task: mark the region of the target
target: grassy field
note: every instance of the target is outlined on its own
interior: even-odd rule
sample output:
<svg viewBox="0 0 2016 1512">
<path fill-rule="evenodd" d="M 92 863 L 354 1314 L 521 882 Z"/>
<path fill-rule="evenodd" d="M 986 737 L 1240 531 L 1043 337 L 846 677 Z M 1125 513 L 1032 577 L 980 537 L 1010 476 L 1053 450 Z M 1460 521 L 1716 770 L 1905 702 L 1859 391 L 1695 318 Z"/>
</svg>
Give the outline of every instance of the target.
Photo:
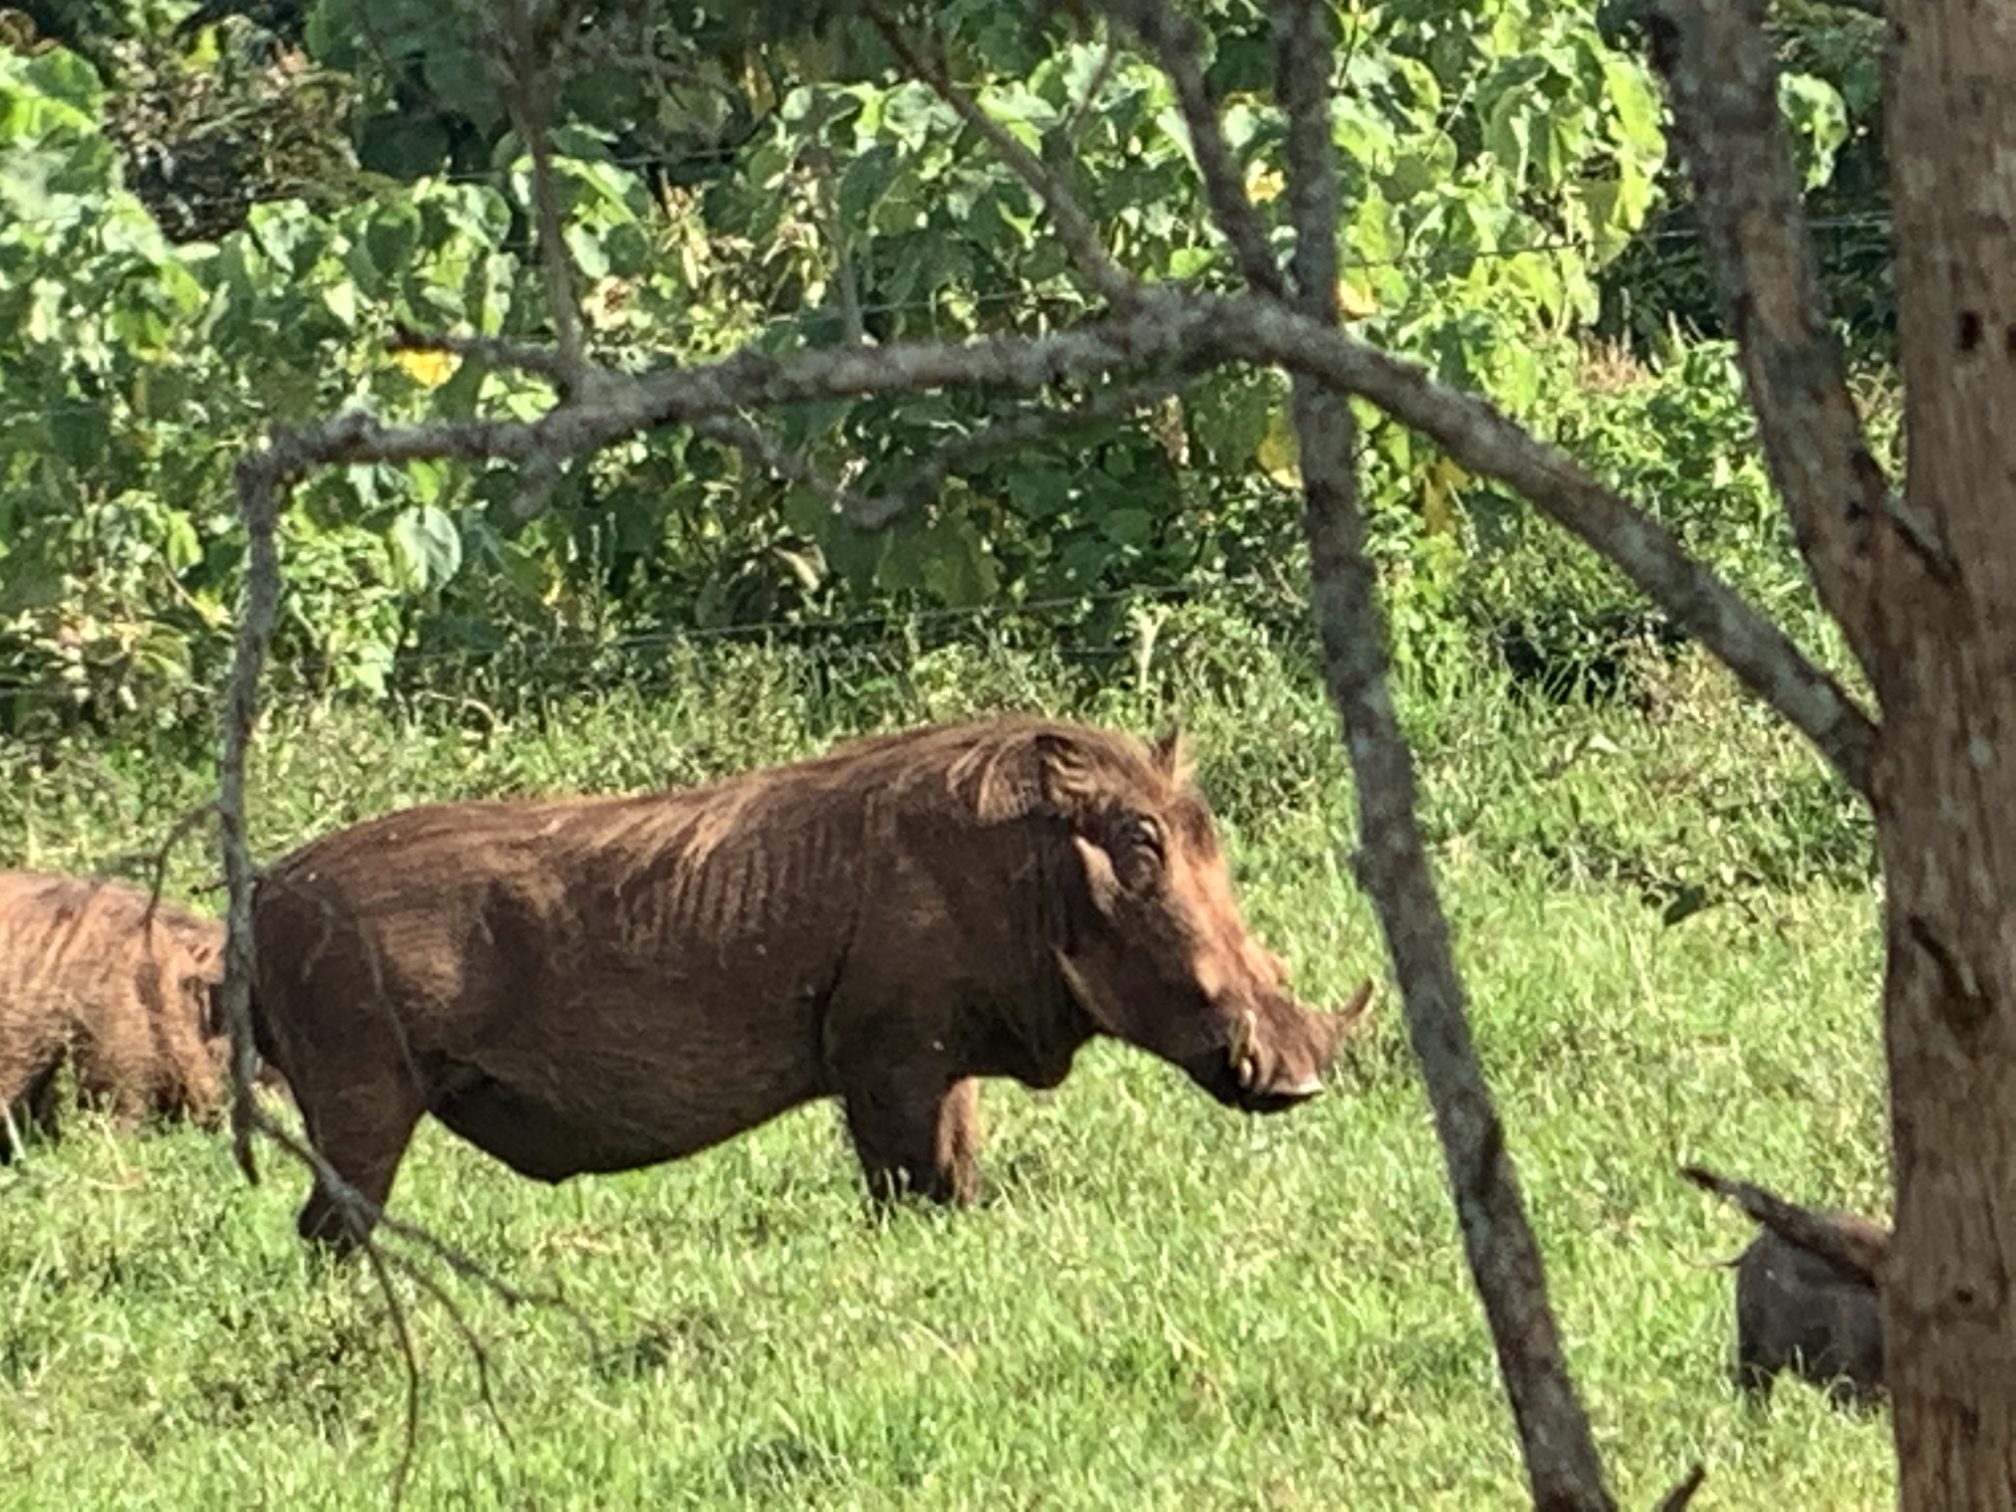
<svg viewBox="0 0 2016 1512">
<path fill-rule="evenodd" d="M 987 1202 L 971 1213 L 867 1216 L 834 1109 L 813 1106 L 695 1160 L 551 1189 L 524 1181 L 429 1126 L 393 1201 L 519 1285 L 562 1290 L 582 1314 L 511 1309 L 474 1287 L 449 1285 L 489 1353 L 495 1416 L 447 1311 L 423 1297 L 412 1308 L 426 1394 L 407 1504 L 420 1507 L 1464 1507 L 1516 1505 L 1524 1486 L 1487 1336 L 1463 1263 L 1426 1107 L 1392 998 L 1329 1097 L 1278 1120 L 1241 1119 L 1138 1051 L 1094 1045 L 1055 1093 L 988 1086 Z M 1523 705 L 1490 688 L 1414 703 L 1431 830 L 1485 1055 L 1544 1251 L 1572 1362 L 1623 1504 L 1645 1508 L 1696 1459 L 1711 1471 L 1697 1508 L 1878 1506 L 1893 1499 L 1887 1421 L 1838 1415 L 1796 1384 L 1756 1411 L 1728 1386 L 1731 1257 L 1748 1228 L 1674 1175 L 1681 1159 L 1755 1176 L 1803 1198 L 1881 1212 L 1886 1182 L 1867 833 L 1811 757 L 1697 663 L 1653 671 L 1632 706 Z M 123 1138 L 91 1124 L 0 1175 L 0 1507 L 381 1506 L 403 1446 L 403 1376 L 382 1297 L 366 1268 L 332 1268 L 303 1253 L 290 1228 L 304 1180 L 274 1154 L 257 1189 L 238 1179 L 223 1141 L 184 1129 Z M 1174 711 L 1189 725 L 1234 853 L 1250 920 L 1293 964 L 1305 995 L 1334 999 L 1383 965 L 1369 906 L 1349 881 L 1350 787 L 1317 689 L 1258 643 L 1179 647 L 1163 673 L 1097 692 L 1049 663 L 950 651 L 833 674 L 797 659 L 722 652 L 672 666 L 656 695 L 616 693 L 515 718 L 446 703 L 407 716 L 276 710 L 259 746 L 254 832 L 265 855 L 336 824 L 423 797 L 661 786 L 815 749 L 842 732 L 1001 707 L 1048 707 L 1144 730 Z M 150 846 L 207 787 L 201 760 L 79 746 L 46 770 L 0 755 L 0 862 L 88 871 Z M 193 897 L 215 860 L 193 843 L 174 854 L 171 890 Z"/>
</svg>

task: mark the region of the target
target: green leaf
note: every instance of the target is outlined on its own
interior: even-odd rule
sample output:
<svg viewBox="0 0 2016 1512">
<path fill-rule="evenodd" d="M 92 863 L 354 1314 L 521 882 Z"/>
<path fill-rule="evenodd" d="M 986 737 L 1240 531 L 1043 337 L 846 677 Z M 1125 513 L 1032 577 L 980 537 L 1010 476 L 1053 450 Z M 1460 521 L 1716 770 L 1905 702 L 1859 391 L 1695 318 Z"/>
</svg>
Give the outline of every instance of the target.
<svg viewBox="0 0 2016 1512">
<path fill-rule="evenodd" d="M 403 510 L 394 520 L 390 537 L 403 558 L 405 567 L 419 588 L 426 589 L 437 588 L 454 576 L 463 561 L 461 536 L 453 520 L 439 507 L 429 504 Z"/>
</svg>

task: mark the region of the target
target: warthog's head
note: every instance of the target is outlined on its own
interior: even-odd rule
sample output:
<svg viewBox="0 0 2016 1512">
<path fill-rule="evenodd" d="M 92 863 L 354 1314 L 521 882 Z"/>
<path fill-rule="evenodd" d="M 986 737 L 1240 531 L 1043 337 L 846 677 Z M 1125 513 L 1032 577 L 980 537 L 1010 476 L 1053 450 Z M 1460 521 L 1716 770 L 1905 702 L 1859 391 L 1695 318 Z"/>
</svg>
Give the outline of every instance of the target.
<svg viewBox="0 0 2016 1512">
<path fill-rule="evenodd" d="M 1067 941 L 1055 950 L 1059 966 L 1076 1000 L 1101 1030 L 1171 1061 L 1222 1102 L 1252 1112 L 1280 1111 L 1316 1095 L 1346 1033 L 1361 1019 L 1372 990 L 1367 980 L 1343 1009 L 1326 1013 L 1306 1009 L 1289 993 L 1283 963 L 1250 934 L 1240 914 L 1210 811 L 1189 780 L 1176 737 L 1169 736 L 1124 776 L 1108 764 L 1054 759 L 1049 775 L 1053 798 L 1069 818 L 1084 890 Z"/>
</svg>

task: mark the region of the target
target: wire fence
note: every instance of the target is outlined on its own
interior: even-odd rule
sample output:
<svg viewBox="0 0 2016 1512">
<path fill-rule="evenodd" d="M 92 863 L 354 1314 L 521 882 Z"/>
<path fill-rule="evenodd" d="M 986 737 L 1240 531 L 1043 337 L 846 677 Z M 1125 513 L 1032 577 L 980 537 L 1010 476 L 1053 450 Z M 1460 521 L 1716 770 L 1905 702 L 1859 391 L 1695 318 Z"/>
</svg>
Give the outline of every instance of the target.
<svg viewBox="0 0 2016 1512">
<path fill-rule="evenodd" d="M 831 667 L 847 659 L 889 666 L 892 656 L 911 657 L 955 642 L 972 644 L 985 638 L 1004 648 L 1012 642 L 1005 630 L 1024 630 L 1064 663 L 1109 664 L 1140 654 L 1142 627 L 1132 624 L 1113 635 L 1073 637 L 1098 611 L 1202 602 L 1235 609 L 1244 617 L 1276 622 L 1301 612 L 1306 600 L 1286 575 L 1242 574 L 1143 584 L 1071 595 L 953 607 L 933 606 L 826 616 L 813 615 L 570 637 L 527 631 L 520 637 L 489 645 L 397 647 L 391 654 L 386 683 L 397 690 L 425 691 L 433 673 L 482 674 L 520 667 L 544 677 L 579 679 L 592 672 L 616 684 L 636 680 L 671 664 L 677 653 L 741 645 L 774 649 L 781 646 L 823 658 Z M 274 660 L 268 677 L 292 699 L 307 699 L 340 668 L 332 658 L 297 657 Z M 0 698 L 57 706 L 78 701 L 74 693 L 59 686 L 0 679 Z M 186 688 L 187 694 L 207 698 L 222 694 L 222 669 L 216 679 Z"/>
</svg>

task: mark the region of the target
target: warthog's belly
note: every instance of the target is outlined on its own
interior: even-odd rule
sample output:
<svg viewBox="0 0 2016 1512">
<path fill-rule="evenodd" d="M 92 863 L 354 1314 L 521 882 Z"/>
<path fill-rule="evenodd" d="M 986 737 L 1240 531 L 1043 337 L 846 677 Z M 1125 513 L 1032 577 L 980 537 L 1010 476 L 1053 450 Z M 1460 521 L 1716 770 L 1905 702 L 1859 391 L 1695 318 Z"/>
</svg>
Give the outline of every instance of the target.
<svg viewBox="0 0 2016 1512">
<path fill-rule="evenodd" d="M 681 1143 L 654 1129 L 626 1126 L 525 1094 L 480 1073 L 442 1098 L 431 1111 L 450 1130 L 529 1178 L 556 1183 L 578 1174 L 621 1171 L 665 1161 L 686 1152 Z"/>
</svg>

